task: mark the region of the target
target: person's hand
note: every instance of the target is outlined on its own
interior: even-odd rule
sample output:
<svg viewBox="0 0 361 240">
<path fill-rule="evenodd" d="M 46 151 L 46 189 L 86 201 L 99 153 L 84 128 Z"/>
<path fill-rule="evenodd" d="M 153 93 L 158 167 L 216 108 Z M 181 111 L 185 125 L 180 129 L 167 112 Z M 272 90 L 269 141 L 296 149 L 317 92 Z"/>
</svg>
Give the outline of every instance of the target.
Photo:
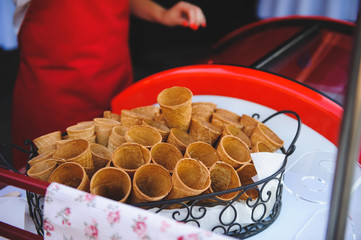
<svg viewBox="0 0 361 240">
<path fill-rule="evenodd" d="M 162 15 L 161 19 L 161 23 L 168 26 L 180 26 L 189 27 L 194 30 L 197 30 L 200 26 L 205 27 L 206 27 L 206 19 L 204 15 L 202 10 L 199 7 L 189 3 L 188 2 L 180 1 L 169 9 L 165 10 Z"/>
</svg>

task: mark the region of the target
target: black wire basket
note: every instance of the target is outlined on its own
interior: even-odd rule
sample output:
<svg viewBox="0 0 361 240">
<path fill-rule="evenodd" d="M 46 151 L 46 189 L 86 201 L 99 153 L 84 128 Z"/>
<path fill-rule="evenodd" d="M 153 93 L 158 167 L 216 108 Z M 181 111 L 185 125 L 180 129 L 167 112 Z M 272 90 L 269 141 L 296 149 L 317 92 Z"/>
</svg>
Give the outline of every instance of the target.
<svg viewBox="0 0 361 240">
<path fill-rule="evenodd" d="M 297 120 L 297 127 L 294 138 L 286 151 L 283 147 L 279 150 L 286 156 L 280 169 L 270 176 L 254 183 L 236 188 L 214 193 L 209 193 L 191 197 L 161 201 L 132 204 L 134 206 L 146 209 L 155 213 L 169 216 L 177 221 L 194 225 L 212 231 L 241 239 L 244 239 L 253 236 L 269 227 L 279 216 L 282 204 L 283 180 L 288 157 L 294 152 L 296 148 L 295 144 L 300 133 L 301 123 L 300 117 L 293 111 L 286 110 L 277 112 L 262 121 L 264 123 L 276 116 L 280 114 L 289 114 L 294 115 Z M 29 207 L 29 212 L 39 235 L 44 236 L 43 225 L 43 216 L 44 196 L 27 191 L 27 199 Z M 241 200 L 241 196 L 250 190 L 257 192 L 258 197 L 255 199 L 249 198 L 245 200 Z M 232 192 L 238 192 L 237 196 L 228 201 L 224 201 L 216 197 Z M 241 208 L 243 214 L 245 209 L 249 214 L 246 222 L 239 221 L 240 217 L 244 219 L 244 216 L 239 213 Z M 32 142 L 29 160 L 35 156 L 36 152 Z M 259 114 L 253 114 L 253 117 L 259 117 Z"/>
</svg>

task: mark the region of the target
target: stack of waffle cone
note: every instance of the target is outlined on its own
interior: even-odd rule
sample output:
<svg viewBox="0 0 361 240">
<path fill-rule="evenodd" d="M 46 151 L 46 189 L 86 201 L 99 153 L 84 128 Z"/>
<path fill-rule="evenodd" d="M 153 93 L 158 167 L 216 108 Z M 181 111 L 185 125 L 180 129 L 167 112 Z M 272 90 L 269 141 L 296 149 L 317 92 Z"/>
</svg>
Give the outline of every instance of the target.
<svg viewBox="0 0 361 240">
<path fill-rule="evenodd" d="M 284 143 L 273 131 L 264 124 L 262 123 L 258 123 L 253 132 L 251 138 L 252 143 L 254 144 L 260 141 L 262 142 L 273 152 L 282 147 Z"/>
<path fill-rule="evenodd" d="M 69 137 L 69 139 L 79 139 L 77 138 L 85 139 L 91 142 L 93 142 L 95 139 L 95 126 L 93 121 L 83 121 L 85 122 L 80 122 L 75 125 L 68 127 L 66 130 Z"/>
<path fill-rule="evenodd" d="M 61 140 L 61 133 L 60 131 L 56 131 L 45 135 L 43 135 L 33 140 L 33 142 L 38 149 L 38 152 L 39 154 L 50 151 L 51 150 L 55 150 L 56 148 L 56 142 L 60 140 Z"/>
<path fill-rule="evenodd" d="M 74 139 L 72 140 L 67 142 L 61 146 L 54 152 L 53 157 L 59 159 L 64 160 L 67 162 L 75 162 L 80 164 L 89 175 L 90 177 L 94 172 L 94 166 L 91 152 L 90 148 L 90 144 L 87 140 L 83 139 Z"/>
<path fill-rule="evenodd" d="M 184 157 L 187 158 L 192 158 L 200 161 L 208 168 L 209 168 L 215 163 L 220 160 L 218 153 L 215 148 L 213 148 L 210 144 L 203 142 L 198 141 L 200 142 L 194 142 L 188 145 L 185 152 Z"/>
<path fill-rule="evenodd" d="M 218 126 L 214 125 L 209 122 L 200 120 L 192 117 L 189 132 L 190 136 L 196 141 L 202 141 L 207 143 L 213 146 L 221 135 L 222 131 L 222 128 Z"/>
<path fill-rule="evenodd" d="M 111 151 L 106 147 L 100 144 L 95 143 L 91 143 L 90 146 L 91 151 L 94 165 L 95 171 L 106 166 L 108 162 L 110 162 L 112 158 L 112 151 Z"/>
<path fill-rule="evenodd" d="M 222 134 L 222 136 L 231 135 L 237 137 L 243 141 L 249 148 L 252 148 L 252 143 L 249 137 L 243 132 L 242 127 L 238 124 L 226 124 L 224 128 Z"/>
<path fill-rule="evenodd" d="M 209 189 L 209 192 L 213 193 L 214 192 L 218 192 L 231 189 L 236 188 L 241 186 L 241 183 L 236 171 L 235 170 L 232 166 L 224 162 L 220 161 L 214 164 L 209 170 L 210 171 L 211 185 Z M 216 196 L 217 198 L 226 201 L 228 201 L 233 199 L 240 193 L 237 191 L 229 193 L 218 196 Z"/>
<path fill-rule="evenodd" d="M 41 162 L 47 159 L 52 158 L 54 151 L 55 153 L 55 148 L 54 150 L 50 149 L 52 150 L 49 150 L 40 154 L 33 158 L 28 161 L 28 163 L 30 166 L 30 167 L 36 164 L 37 163 Z"/>
<path fill-rule="evenodd" d="M 159 165 L 150 163 L 145 165 L 144 165 L 137 169 L 134 175 L 133 180 L 133 189 L 130 200 L 132 203 L 136 203 L 157 201 L 161 200 L 168 195 L 172 188 L 172 179 L 169 172 L 163 167 Z"/>
<path fill-rule="evenodd" d="M 120 124 L 120 122 L 112 119 L 104 118 L 94 118 L 95 129 L 96 141 L 98 143 L 103 145 L 107 147 L 109 137 L 113 127 L 121 125 Z"/>
<path fill-rule="evenodd" d="M 125 136 L 127 142 L 136 143 L 140 144 L 150 149 L 152 146 L 162 141 L 162 137 L 161 135 L 155 128 L 147 126 L 141 125 L 135 125 L 137 126 L 130 127 L 126 133 Z"/>
<path fill-rule="evenodd" d="M 165 199 L 174 199 L 186 197 L 191 196 L 195 196 L 200 194 L 207 190 L 211 184 L 210 175 L 209 171 L 205 165 L 201 162 L 194 159 L 188 158 L 182 158 L 177 164 L 174 170 L 172 177 L 173 183 L 173 188 Z"/>
<path fill-rule="evenodd" d="M 209 102 L 195 102 L 193 103 L 192 104 L 192 117 L 201 121 L 210 122 L 211 120 L 212 115 L 215 110 L 217 106 L 216 104 Z"/>
<path fill-rule="evenodd" d="M 173 173 L 173 171 L 178 161 L 183 158 L 183 155 L 174 145 L 167 143 L 162 142 L 155 145 L 151 148 L 151 156 L 152 162 L 158 164 L 162 166 L 166 169 L 169 171 L 167 172 Z"/>
<path fill-rule="evenodd" d="M 238 168 L 245 163 L 251 161 L 250 149 L 248 147 L 243 141 L 236 137 L 229 135 L 227 135 L 222 138 L 221 139 L 219 144 L 217 148 L 218 153 L 222 161 L 223 161 L 229 164 L 234 168 Z"/>
<path fill-rule="evenodd" d="M 118 168 L 112 167 L 106 167 L 97 171 L 93 176 L 90 183 L 90 192 L 93 194 L 98 195 L 120 202 L 125 202 L 128 198 L 130 194 L 132 185 L 131 180 L 128 174 L 123 170 Z"/>
<path fill-rule="evenodd" d="M 122 144 L 126 142 L 125 135 L 128 128 L 123 126 L 114 126 L 112 130 L 109 137 L 108 142 L 108 147 L 112 152 L 118 147 Z"/>
<path fill-rule="evenodd" d="M 152 119 L 143 119 L 142 124 L 143 125 L 155 128 L 161 135 L 162 137 L 162 141 L 166 141 L 170 132 L 170 130 L 165 123 L 159 122 Z"/>
<path fill-rule="evenodd" d="M 173 145 L 178 148 L 181 153 L 184 154 L 187 147 L 190 143 L 194 142 L 193 138 L 186 132 L 176 128 L 172 128 L 168 137 L 167 142 Z"/>
<path fill-rule="evenodd" d="M 163 115 L 166 121 L 169 128 L 178 128 L 184 131 L 188 131 L 190 123 L 192 111 L 192 98 L 193 94 L 188 88 L 182 87 L 173 87 L 165 89 L 159 93 L 157 97 L 157 101 L 160 106 Z"/>
<path fill-rule="evenodd" d="M 122 110 L 121 112 L 120 119 L 121 125 L 129 128 L 130 127 L 137 125 L 141 125 L 144 118 L 145 119 L 152 119 L 140 113 L 135 112 L 131 110 Z"/>
<path fill-rule="evenodd" d="M 126 171 L 132 178 L 137 168 L 138 169 L 141 166 L 149 163 L 151 159 L 150 150 L 149 150 L 145 147 L 139 144 L 135 143 L 125 143 L 118 147 L 113 153 L 112 158 L 112 162 L 114 166 L 122 169 Z"/>
<path fill-rule="evenodd" d="M 236 170 L 242 185 L 244 186 L 247 185 L 254 183 L 253 179 L 251 178 L 258 174 L 253 163 L 246 163 L 238 169 Z M 253 199 L 256 199 L 258 196 L 258 191 L 256 188 L 256 187 L 246 191 L 246 194 Z"/>
<path fill-rule="evenodd" d="M 49 177 L 56 168 L 57 167 L 57 163 L 56 160 L 50 158 L 48 159 L 47 159 L 37 163 L 30 167 L 31 168 L 27 171 L 27 175 L 33 178 L 40 179 L 38 180 L 48 181 L 48 179 Z"/>
<path fill-rule="evenodd" d="M 63 164 L 56 168 L 50 176 L 48 180 L 51 184 L 51 182 L 55 182 L 71 187 L 88 192 L 89 190 L 89 179 L 83 167 L 79 164 L 75 162 L 68 162 Z"/>
</svg>

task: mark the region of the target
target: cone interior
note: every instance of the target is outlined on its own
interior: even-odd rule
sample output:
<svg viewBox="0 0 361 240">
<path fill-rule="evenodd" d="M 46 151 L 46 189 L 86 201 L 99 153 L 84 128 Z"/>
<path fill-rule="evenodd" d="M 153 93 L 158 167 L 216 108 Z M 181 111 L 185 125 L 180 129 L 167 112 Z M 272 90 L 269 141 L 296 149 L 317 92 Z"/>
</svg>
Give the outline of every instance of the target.
<svg viewBox="0 0 361 240">
<path fill-rule="evenodd" d="M 199 190 L 203 189 L 208 180 L 209 176 L 208 170 L 206 168 L 202 167 L 198 161 L 192 160 L 183 160 L 180 162 L 178 162 L 177 169 L 177 173 L 181 181 L 187 186 L 193 189 Z"/>
<path fill-rule="evenodd" d="M 53 156 L 57 158 L 68 159 L 70 159 L 78 156 L 84 152 L 86 151 L 89 146 L 89 145 L 88 141 L 80 139 L 76 139 L 68 142 L 67 142 L 61 146 L 55 151 Z"/>
<path fill-rule="evenodd" d="M 178 161 L 183 158 L 183 156 L 179 150 L 174 146 L 168 143 L 159 143 L 155 145 L 154 145 L 151 150 L 151 156 L 154 162 L 162 166 L 169 171 L 173 171 Z"/>
<path fill-rule="evenodd" d="M 170 106 L 179 105 L 187 101 L 192 98 L 192 94 L 188 89 L 181 87 L 174 87 L 165 89 L 160 93 L 159 93 L 157 100 L 158 102 L 159 103 L 163 105 Z"/>
<path fill-rule="evenodd" d="M 79 164 L 73 163 L 64 163 L 54 170 L 54 171 L 49 178 L 49 182 L 57 182 L 70 187 L 77 188 L 81 183 L 85 174 L 84 170 L 82 168 Z"/>
<path fill-rule="evenodd" d="M 220 160 L 220 159 L 216 150 L 209 144 L 202 142 L 196 142 L 189 144 L 186 150 L 186 156 L 200 161 L 203 162 L 205 166 L 209 168 L 216 162 Z"/>
<path fill-rule="evenodd" d="M 234 137 L 229 137 L 225 136 L 221 141 L 221 142 L 225 151 L 230 157 L 238 162 L 246 162 L 250 160 L 250 152 L 249 148 L 238 139 Z"/>
<path fill-rule="evenodd" d="M 139 125 L 140 126 L 135 126 L 130 128 L 126 133 L 126 139 L 130 142 L 132 142 L 140 144 L 144 146 L 153 146 L 153 145 L 162 141 L 162 137 L 158 131 L 151 127 Z"/>
<path fill-rule="evenodd" d="M 136 169 L 150 161 L 150 155 L 149 150 L 142 146 L 138 144 L 124 144 L 119 147 L 113 152 L 112 160 L 114 165 L 125 169 Z"/>
</svg>

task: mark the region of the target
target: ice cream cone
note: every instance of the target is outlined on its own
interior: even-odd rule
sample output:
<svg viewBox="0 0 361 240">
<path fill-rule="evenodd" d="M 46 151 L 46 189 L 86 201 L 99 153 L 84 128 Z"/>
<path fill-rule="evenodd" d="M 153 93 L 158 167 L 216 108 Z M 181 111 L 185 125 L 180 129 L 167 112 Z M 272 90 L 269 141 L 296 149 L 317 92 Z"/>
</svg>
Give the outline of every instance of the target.
<svg viewBox="0 0 361 240">
<path fill-rule="evenodd" d="M 37 163 L 41 162 L 47 159 L 52 158 L 52 156 L 55 151 L 55 149 L 51 149 L 51 150 L 44 152 L 36 156 L 28 161 L 28 163 L 30 166 L 30 167 L 36 164 Z"/>
<path fill-rule="evenodd" d="M 250 150 L 246 144 L 238 138 L 230 135 L 229 135 L 222 137 L 219 144 L 217 148 L 218 153 L 222 161 L 223 161 L 231 165 L 232 167 L 236 168 L 240 167 L 243 163 L 250 162 L 251 160 Z"/>
<path fill-rule="evenodd" d="M 193 138 L 186 132 L 176 128 L 172 128 L 169 135 L 168 136 L 167 142 L 173 145 L 178 148 L 181 153 L 184 154 L 187 147 L 190 143 L 194 142 Z"/>
<path fill-rule="evenodd" d="M 94 118 L 95 130 L 96 139 L 96 143 L 102 144 L 103 145 L 107 147 L 109 137 L 112 130 L 114 126 L 120 126 L 120 122 L 112 119 L 104 118 Z"/>
<path fill-rule="evenodd" d="M 215 110 L 216 111 L 212 114 L 212 118 L 211 123 L 217 126 L 223 127 L 227 124 L 233 123 L 234 124 L 240 124 L 240 122 L 239 122 L 241 117 L 237 114 L 228 110 L 219 108 Z"/>
<path fill-rule="evenodd" d="M 66 130 L 68 135 L 70 139 L 74 139 L 81 138 L 85 139 L 89 138 L 94 135 L 95 131 L 95 126 L 93 121 L 85 121 L 69 127 Z"/>
<path fill-rule="evenodd" d="M 242 131 L 242 127 L 240 125 L 236 124 L 226 124 L 223 130 L 222 136 L 229 135 L 231 135 L 237 137 L 245 143 L 250 148 L 252 148 L 252 143 L 249 137 Z"/>
<path fill-rule="evenodd" d="M 161 135 L 155 128 L 147 126 L 142 125 L 138 125 L 136 126 L 130 127 L 127 131 L 125 135 L 125 138 L 128 142 L 141 144 L 149 149 L 154 145 L 162 141 L 162 137 Z"/>
<path fill-rule="evenodd" d="M 210 144 L 203 142 L 193 142 L 187 146 L 184 156 L 186 158 L 192 158 L 200 161 L 208 168 L 209 168 L 215 163 L 220 160 L 217 150 L 210 145 Z"/>
<path fill-rule="evenodd" d="M 103 117 L 106 118 L 115 120 L 120 122 L 120 115 L 112 112 L 108 110 L 103 112 Z"/>
<path fill-rule="evenodd" d="M 236 171 L 240 179 L 242 186 L 245 186 L 254 183 L 253 179 L 251 178 L 257 175 L 257 172 L 254 165 L 251 163 L 245 163 L 238 169 Z M 255 199 L 258 197 L 258 193 L 259 193 L 256 186 L 255 187 L 250 189 L 246 191 L 246 194 L 253 199 Z"/>
<path fill-rule="evenodd" d="M 68 162 L 63 164 L 56 168 L 50 176 L 48 180 L 48 182 L 55 182 L 74 188 L 88 192 L 89 190 L 89 179 L 83 167 L 79 164 L 75 162 Z"/>
<path fill-rule="evenodd" d="M 97 171 L 93 176 L 90 183 L 90 193 L 101 196 L 120 202 L 125 202 L 128 198 L 130 194 L 132 185 L 131 180 L 128 174 L 123 170 L 119 168 L 111 167 L 106 167 Z"/>
<path fill-rule="evenodd" d="M 111 151 L 106 147 L 100 144 L 95 143 L 91 143 L 90 146 L 91 151 L 93 160 L 94 168 L 95 166 L 95 171 L 106 166 L 107 163 L 111 161 L 112 157 L 112 151 Z"/>
<path fill-rule="evenodd" d="M 168 136 L 170 132 L 170 130 L 167 126 L 166 124 L 159 122 L 156 121 L 151 119 L 143 119 L 142 124 L 143 125 L 155 128 L 161 135 L 162 137 L 162 141 L 166 141 Z"/>
<path fill-rule="evenodd" d="M 122 110 L 121 113 L 120 117 L 121 125 L 129 128 L 130 127 L 137 125 L 141 125 L 144 118 L 152 119 L 142 114 L 128 110 Z"/>
<path fill-rule="evenodd" d="M 55 145 L 56 143 L 56 141 L 61 140 L 61 133 L 60 131 L 56 131 L 45 135 L 43 135 L 33 140 L 33 142 L 36 146 L 38 149 L 42 149 L 50 147 Z"/>
<path fill-rule="evenodd" d="M 260 141 L 256 142 L 253 146 L 251 150 L 252 153 L 259 152 L 272 152 L 272 151 L 264 142 Z"/>
<path fill-rule="evenodd" d="M 213 146 L 221 135 L 222 131 L 222 127 L 216 126 L 208 122 L 199 120 L 195 118 L 192 118 L 189 131 L 189 135 L 196 141 L 200 141 L 205 142 Z"/>
<path fill-rule="evenodd" d="M 259 123 L 254 130 L 252 134 L 251 139 L 252 143 L 254 144 L 260 141 L 267 145 L 269 149 L 273 152 L 282 147 L 284 143 L 271 129 L 264 124 L 263 123 Z"/>
<path fill-rule="evenodd" d="M 173 184 L 173 188 L 165 199 L 174 199 L 198 195 L 202 193 L 208 189 L 211 183 L 209 170 L 207 168 L 203 163 L 194 159 L 188 158 L 184 158 L 177 162 L 174 172 L 172 176 Z"/>
<path fill-rule="evenodd" d="M 112 158 L 112 162 L 115 167 L 118 167 L 124 170 L 132 177 L 137 169 L 141 166 L 149 163 L 151 159 L 150 150 L 149 150 L 145 147 L 139 144 L 135 143 L 124 143 L 116 149 L 113 153 Z"/>
<path fill-rule="evenodd" d="M 162 166 L 166 169 L 171 173 L 173 173 L 173 171 L 178 161 L 183 158 L 183 156 L 181 152 L 173 145 L 168 143 L 161 142 L 154 145 L 151 149 L 151 156 L 152 162 L 153 162 Z"/>
<path fill-rule="evenodd" d="M 160 107 L 153 105 L 147 105 L 149 106 L 145 106 L 134 108 L 131 111 L 135 113 L 143 115 L 147 119 L 153 119 L 158 116 L 159 116 L 160 112 Z"/>
<path fill-rule="evenodd" d="M 33 178 L 45 181 L 48 181 L 48 179 L 52 172 L 56 169 L 57 165 L 57 163 L 54 159 L 50 158 L 48 159 L 47 159 L 37 163 L 30 167 L 31 168 L 27 171 L 27 175 Z"/>
<path fill-rule="evenodd" d="M 261 122 L 256 119 L 248 115 L 244 114 L 241 117 L 240 122 L 243 128 L 242 129 L 245 134 L 250 138 L 255 128 L 255 127 Z"/>
<path fill-rule="evenodd" d="M 218 192 L 231 189 L 236 188 L 241 186 L 241 183 L 236 171 L 235 170 L 232 166 L 227 163 L 220 161 L 218 161 L 209 169 L 210 173 L 211 183 L 211 185 L 209 189 L 211 193 L 216 192 Z M 231 200 L 236 197 L 239 193 L 238 191 L 237 191 L 225 194 L 216 196 L 217 198 L 222 200 L 227 201 Z"/>
<path fill-rule="evenodd" d="M 82 167 L 83 165 L 84 169 L 88 171 L 87 173 L 91 173 L 92 169 L 94 169 L 93 161 L 91 152 L 90 148 L 90 144 L 87 140 L 81 139 L 74 139 L 65 143 L 56 150 L 53 155 L 54 158 L 62 159 L 66 161 L 67 162 L 74 162 L 79 163 Z"/>
<path fill-rule="evenodd" d="M 161 200 L 168 195 L 172 188 L 172 179 L 169 172 L 163 167 L 159 165 L 155 164 L 149 163 L 138 168 L 135 173 L 133 179 L 133 189 L 130 200 L 132 203 L 136 203 L 157 201 Z"/>
<path fill-rule="evenodd" d="M 169 128 L 178 128 L 184 131 L 188 131 L 190 123 L 192 111 L 192 98 L 193 94 L 188 88 L 175 86 L 177 87 L 167 88 L 160 92 L 157 97 L 157 101 L 160 106 L 162 113 L 164 116 L 166 121 Z"/>
<path fill-rule="evenodd" d="M 215 103 L 209 102 L 193 102 L 192 105 L 192 118 L 194 118 L 200 121 L 204 121 L 209 122 L 211 121 L 211 117 L 217 106 Z"/>
<path fill-rule="evenodd" d="M 121 126 L 114 126 L 112 130 L 110 135 L 108 139 L 108 148 L 112 151 L 113 151 L 122 144 L 126 142 L 125 135 L 125 134 L 128 129 L 127 127 Z"/>
<path fill-rule="evenodd" d="M 71 141 L 73 139 L 64 139 L 56 141 L 56 148 L 58 148 L 67 142 Z"/>
</svg>

